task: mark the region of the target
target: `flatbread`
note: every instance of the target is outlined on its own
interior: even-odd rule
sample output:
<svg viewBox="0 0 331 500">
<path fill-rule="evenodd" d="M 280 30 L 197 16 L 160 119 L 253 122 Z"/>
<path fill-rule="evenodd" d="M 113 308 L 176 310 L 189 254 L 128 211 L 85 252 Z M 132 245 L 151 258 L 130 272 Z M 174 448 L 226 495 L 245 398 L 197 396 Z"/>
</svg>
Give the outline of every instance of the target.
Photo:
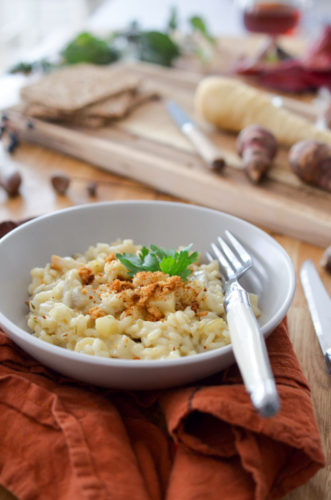
<svg viewBox="0 0 331 500">
<path fill-rule="evenodd" d="M 135 98 L 136 92 L 132 92 L 126 91 L 114 96 L 110 96 L 103 100 L 82 109 L 79 113 L 86 116 L 109 117 L 122 117 L 130 106 L 132 102 Z"/>
<path fill-rule="evenodd" d="M 58 120 L 66 123 L 70 123 L 76 126 L 95 128 L 106 126 L 108 124 L 126 117 L 141 105 L 149 101 L 159 98 L 158 93 L 147 91 L 138 91 L 135 93 L 124 93 L 120 95 L 111 97 L 95 105 L 84 108 L 78 112 L 66 117 L 63 116 Z"/>
<path fill-rule="evenodd" d="M 103 67 L 87 64 L 80 64 L 55 71 L 43 77 L 38 81 L 23 88 L 21 92 L 22 100 L 18 110 L 27 116 L 62 123 L 94 128 L 104 126 L 113 121 L 118 120 L 126 116 L 141 104 L 158 97 L 155 91 L 139 77 L 132 74 L 132 70 L 128 67 L 119 64 Z"/>
<path fill-rule="evenodd" d="M 144 102 L 157 98 L 158 96 L 155 92 L 149 91 L 144 91 L 139 89 L 135 92 L 126 92 L 116 96 L 112 96 L 102 101 L 82 109 L 81 113 L 85 115 L 109 118 L 109 117 L 120 118 L 126 115 L 128 111 L 130 111 Z"/>
<path fill-rule="evenodd" d="M 43 106 L 49 110 L 52 109 L 66 113 L 76 111 L 88 105 L 104 99 L 109 96 L 136 89 L 139 84 L 139 78 L 131 73 L 129 69 L 115 64 L 105 67 L 88 64 L 81 64 L 63 68 L 48 74 L 39 80 L 24 87 L 21 91 L 21 97 L 26 104 L 30 104 L 39 105 L 39 111 Z"/>
</svg>

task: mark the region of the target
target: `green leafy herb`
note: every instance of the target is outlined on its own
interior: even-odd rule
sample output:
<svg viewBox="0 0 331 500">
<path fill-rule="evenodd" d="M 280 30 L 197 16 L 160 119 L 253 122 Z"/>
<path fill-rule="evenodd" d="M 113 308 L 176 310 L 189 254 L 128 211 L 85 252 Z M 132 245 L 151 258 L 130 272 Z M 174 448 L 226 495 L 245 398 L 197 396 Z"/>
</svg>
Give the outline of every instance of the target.
<svg viewBox="0 0 331 500">
<path fill-rule="evenodd" d="M 167 24 L 167 31 L 169 32 L 173 31 L 177 29 L 179 24 L 178 19 L 178 15 L 177 10 L 175 6 L 172 6 L 170 10 L 170 15 Z"/>
<path fill-rule="evenodd" d="M 56 68 L 56 64 L 44 58 L 33 62 L 26 62 L 22 61 L 9 68 L 8 72 L 12 74 L 21 73 L 27 75 L 35 71 L 40 71 L 46 73 Z"/>
<path fill-rule="evenodd" d="M 104 64 L 108 64 L 118 59 L 118 54 L 116 50 L 109 45 L 106 41 L 95 36 L 87 32 L 82 32 L 65 47 L 61 54 L 66 64 L 70 64 L 83 63 L 83 62 L 103 65 Z"/>
<path fill-rule="evenodd" d="M 137 56 L 142 61 L 167 66 L 171 66 L 174 60 L 181 54 L 178 46 L 171 38 L 168 34 L 158 31 L 143 31 L 137 37 Z"/>
<path fill-rule="evenodd" d="M 188 266 L 196 261 L 198 257 L 198 252 L 190 252 L 192 244 L 179 251 L 172 249 L 167 249 L 154 245 L 150 245 L 150 249 L 144 246 L 137 255 L 128 253 L 121 254 L 117 253 L 116 256 L 125 266 L 129 271 L 130 276 L 134 276 L 138 272 L 145 271 L 149 271 L 153 272 L 157 271 L 161 271 L 172 276 L 177 275 L 181 277 L 183 281 L 186 281 L 188 276 L 192 273 Z"/>
<path fill-rule="evenodd" d="M 156 255 L 152 253 L 145 247 L 143 247 L 138 255 L 128 253 L 120 254 L 116 254 L 116 257 L 126 266 L 129 271 L 129 274 L 132 276 L 138 272 L 143 271 L 150 271 L 154 272 L 159 270 L 159 261 Z"/>
<path fill-rule="evenodd" d="M 34 68 L 33 63 L 27 62 L 21 61 L 23 62 L 19 62 L 13 66 L 9 69 L 9 73 L 15 74 L 16 73 L 20 73 L 27 74 L 31 73 Z"/>
<path fill-rule="evenodd" d="M 215 43 L 215 39 L 214 38 L 209 32 L 206 25 L 205 21 L 199 16 L 192 16 L 189 20 L 189 22 L 193 29 L 194 29 L 200 32 L 209 42 L 213 44 Z"/>
</svg>

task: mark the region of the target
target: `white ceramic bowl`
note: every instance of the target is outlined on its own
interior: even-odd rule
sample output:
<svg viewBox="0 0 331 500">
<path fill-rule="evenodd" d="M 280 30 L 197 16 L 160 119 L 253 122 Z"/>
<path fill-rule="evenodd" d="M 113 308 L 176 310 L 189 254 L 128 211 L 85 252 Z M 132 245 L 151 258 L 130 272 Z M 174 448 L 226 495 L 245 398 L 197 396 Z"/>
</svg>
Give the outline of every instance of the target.
<svg viewBox="0 0 331 500">
<path fill-rule="evenodd" d="M 194 243 L 194 248 L 203 254 L 210 248 L 210 244 L 228 228 L 241 240 L 253 257 L 254 265 L 242 282 L 249 290 L 258 294 L 262 314 L 259 321 L 263 334 L 268 335 L 287 313 L 295 291 L 295 273 L 289 257 L 280 245 L 266 233 L 249 223 L 225 213 L 187 204 L 149 201 L 124 201 L 84 205 L 71 208 L 40 217 L 17 228 L 0 240 L 0 323 L 10 338 L 33 357 L 57 371 L 82 381 L 98 385 L 126 389 L 148 389 L 168 387 L 189 382 L 214 373 L 230 365 L 234 360 L 231 346 L 175 360 L 131 360 L 109 359 L 73 352 L 38 339 L 29 333 L 26 323 L 27 309 L 25 303 L 28 297 L 27 288 L 30 281 L 30 270 L 36 266 L 45 266 L 53 253 L 63 256 L 84 251 L 91 245 L 101 242 L 109 243 L 118 238 L 132 238 L 136 243 L 148 245 L 152 243 L 169 248 Z"/>
</svg>

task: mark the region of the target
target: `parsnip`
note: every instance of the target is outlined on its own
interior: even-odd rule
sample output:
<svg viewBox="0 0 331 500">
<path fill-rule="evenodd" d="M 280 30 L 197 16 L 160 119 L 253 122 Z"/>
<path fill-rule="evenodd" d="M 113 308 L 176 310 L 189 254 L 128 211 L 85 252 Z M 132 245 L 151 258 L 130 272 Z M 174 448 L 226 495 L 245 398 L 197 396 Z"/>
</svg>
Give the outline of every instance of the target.
<svg viewBox="0 0 331 500">
<path fill-rule="evenodd" d="M 283 145 L 291 146 L 297 142 L 306 139 L 316 139 L 331 144 L 331 131 L 318 129 L 305 119 L 285 110 L 274 107 L 266 94 L 234 78 L 226 77 L 211 76 L 203 79 L 197 87 L 195 95 L 195 109 L 205 120 L 222 129 L 235 132 L 239 132 L 250 124 L 257 124 L 266 128 L 275 135 L 276 139 Z"/>
</svg>

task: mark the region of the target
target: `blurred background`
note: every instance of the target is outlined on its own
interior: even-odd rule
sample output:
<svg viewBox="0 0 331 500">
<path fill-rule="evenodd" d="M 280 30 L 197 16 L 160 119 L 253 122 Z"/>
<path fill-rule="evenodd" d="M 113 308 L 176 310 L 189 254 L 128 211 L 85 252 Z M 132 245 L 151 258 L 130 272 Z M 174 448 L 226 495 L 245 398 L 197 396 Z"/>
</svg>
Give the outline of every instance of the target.
<svg viewBox="0 0 331 500">
<path fill-rule="evenodd" d="M 135 19 L 145 29 L 162 29 L 173 6 L 177 9 L 179 19 L 187 19 L 190 15 L 197 14 L 204 18 L 211 33 L 216 36 L 229 35 L 239 36 L 245 32 L 242 11 L 244 0 L 182 0 L 176 1 L 158 0 L 154 2 L 146 0 L 90 0 L 0 0 L 0 70 L 3 71 L 16 62 L 22 60 L 35 60 L 42 57 L 47 57 L 58 50 L 74 35 L 83 30 L 104 33 L 122 28 Z M 331 0 L 299 0 L 301 17 L 296 33 L 309 38 L 314 37 L 325 23 L 331 23 Z"/>
</svg>

